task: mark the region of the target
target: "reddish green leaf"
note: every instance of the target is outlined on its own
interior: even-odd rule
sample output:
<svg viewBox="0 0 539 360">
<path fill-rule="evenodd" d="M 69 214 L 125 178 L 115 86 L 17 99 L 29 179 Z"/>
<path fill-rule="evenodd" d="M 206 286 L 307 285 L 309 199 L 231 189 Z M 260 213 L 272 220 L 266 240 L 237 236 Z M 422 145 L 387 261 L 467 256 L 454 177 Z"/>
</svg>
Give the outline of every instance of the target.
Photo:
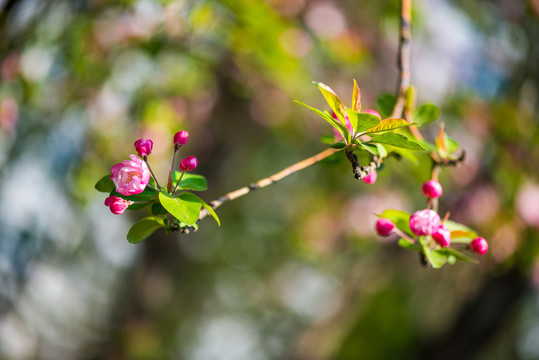
<svg viewBox="0 0 539 360">
<path fill-rule="evenodd" d="M 364 134 L 369 134 L 387 131 L 399 128 L 407 127 L 408 126 L 413 125 L 412 123 L 408 123 L 406 120 L 397 118 L 392 118 L 390 119 L 386 119 L 381 121 L 378 125 L 371 128 L 367 130 Z"/>
<path fill-rule="evenodd" d="M 360 90 L 355 79 L 354 80 L 353 96 L 352 101 L 352 109 L 357 112 L 360 112 L 361 107 L 360 96 Z"/>
<path fill-rule="evenodd" d="M 340 120 L 343 125 L 345 125 L 345 107 L 342 101 L 330 87 L 322 83 L 316 82 L 312 82 L 317 86 L 332 109 Z"/>
<path fill-rule="evenodd" d="M 333 118 L 329 113 L 325 112 L 310 106 L 300 101 L 296 100 L 293 101 L 309 109 L 321 117 L 325 120 L 341 134 L 341 136 L 349 141 L 351 136 L 349 133 L 348 129 L 338 121 Z"/>
</svg>

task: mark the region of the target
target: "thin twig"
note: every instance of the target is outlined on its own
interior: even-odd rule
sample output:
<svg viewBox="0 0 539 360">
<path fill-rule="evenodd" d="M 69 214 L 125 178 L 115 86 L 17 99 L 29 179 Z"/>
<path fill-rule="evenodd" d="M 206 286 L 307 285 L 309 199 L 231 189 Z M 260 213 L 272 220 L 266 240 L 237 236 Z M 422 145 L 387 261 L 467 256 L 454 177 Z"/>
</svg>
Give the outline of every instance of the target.
<svg viewBox="0 0 539 360">
<path fill-rule="evenodd" d="M 216 209 L 224 203 L 248 194 L 254 191 L 275 183 L 288 176 L 317 163 L 339 151 L 338 149 L 329 148 L 317 154 L 292 165 L 279 172 L 249 185 L 228 193 L 210 202 L 211 208 Z M 202 209 L 199 217 L 199 221 L 209 215 L 208 210 Z"/>
<path fill-rule="evenodd" d="M 398 72 L 397 91 L 396 89 L 397 96 L 397 100 L 391 116 L 393 118 L 397 118 L 403 115 L 406 99 L 406 92 L 410 84 L 410 42 L 411 36 L 410 32 L 411 22 L 411 0 L 401 0 L 400 3 L 401 7 L 400 16 L 400 31 L 398 55 L 397 60 Z"/>
</svg>

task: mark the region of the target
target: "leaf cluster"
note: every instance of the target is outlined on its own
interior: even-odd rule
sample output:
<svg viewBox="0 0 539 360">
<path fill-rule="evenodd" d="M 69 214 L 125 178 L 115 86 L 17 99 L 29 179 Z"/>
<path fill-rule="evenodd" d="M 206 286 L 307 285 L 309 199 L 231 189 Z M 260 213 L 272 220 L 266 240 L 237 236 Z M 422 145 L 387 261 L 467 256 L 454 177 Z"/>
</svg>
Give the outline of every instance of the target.
<svg viewBox="0 0 539 360">
<path fill-rule="evenodd" d="M 135 223 L 130 229 L 127 235 L 127 240 L 133 244 L 141 242 L 162 227 L 166 233 L 183 229 L 198 228 L 197 222 L 199 218 L 201 209 L 205 208 L 220 226 L 220 220 L 210 205 L 190 191 L 207 191 L 207 182 L 205 177 L 197 174 L 184 173 L 175 170 L 172 174 L 172 187 L 181 191 L 177 194 L 168 192 L 164 187 L 159 191 L 155 189 L 155 182 L 151 181 L 154 188 L 147 186 L 144 191 L 139 194 L 127 196 L 119 193 L 115 190 L 115 185 L 107 174 L 96 183 L 95 189 L 121 198 L 133 202 L 127 210 L 138 210 L 144 208 L 148 208 L 152 216 L 146 217 Z"/>
</svg>

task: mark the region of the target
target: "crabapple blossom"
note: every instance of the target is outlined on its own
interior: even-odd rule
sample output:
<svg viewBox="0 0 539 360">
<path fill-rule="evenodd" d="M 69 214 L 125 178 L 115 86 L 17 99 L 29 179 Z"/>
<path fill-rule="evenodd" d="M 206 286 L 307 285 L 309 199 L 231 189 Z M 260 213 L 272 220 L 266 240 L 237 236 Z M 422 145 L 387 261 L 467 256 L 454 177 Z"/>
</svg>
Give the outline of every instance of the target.
<svg viewBox="0 0 539 360">
<path fill-rule="evenodd" d="M 449 229 L 444 225 L 440 225 L 438 229 L 432 235 L 432 237 L 436 243 L 442 247 L 447 247 L 450 245 L 451 239 L 451 234 Z"/>
<path fill-rule="evenodd" d="M 392 233 L 395 228 L 395 227 L 394 223 L 390 220 L 385 218 L 379 218 L 376 223 L 376 230 L 377 234 L 384 237 L 388 236 Z"/>
<path fill-rule="evenodd" d="M 377 174 L 376 170 L 372 170 L 369 174 L 362 179 L 363 182 L 369 184 L 373 184 L 376 182 L 377 178 Z"/>
<path fill-rule="evenodd" d="M 477 237 L 470 243 L 470 247 L 472 251 L 480 255 L 484 255 L 487 252 L 488 248 L 488 244 L 486 240 L 482 237 Z"/>
<path fill-rule="evenodd" d="M 424 209 L 414 213 L 410 218 L 409 223 L 411 229 L 413 233 L 417 236 L 430 235 L 437 231 L 440 225 L 440 218 L 438 214 L 434 211 L 430 209 Z"/>
<path fill-rule="evenodd" d="M 133 204 L 133 202 L 121 198 L 113 195 L 109 196 L 105 200 L 104 204 L 109 207 L 112 213 L 117 214 L 121 214 L 126 210 L 129 205 Z"/>
<path fill-rule="evenodd" d="M 151 152 L 153 147 L 153 141 L 148 139 L 138 139 L 134 144 L 136 150 L 139 155 L 144 158 L 146 156 L 150 155 Z"/>
<path fill-rule="evenodd" d="M 428 181 L 423 184 L 422 189 L 424 196 L 428 198 L 437 198 L 441 196 L 443 192 L 443 190 L 441 184 L 437 181 L 433 179 Z"/>
<path fill-rule="evenodd" d="M 127 160 L 115 165 L 111 169 L 111 180 L 114 182 L 117 192 L 123 195 L 129 196 L 143 192 L 150 180 L 150 172 L 148 167 L 145 162 L 135 155 L 131 154 L 129 156 L 131 160 Z"/>
<path fill-rule="evenodd" d="M 184 130 L 180 131 L 175 134 L 173 139 L 176 150 L 177 149 L 182 146 L 185 145 L 189 137 L 189 133 L 186 131 L 182 131 Z"/>
<path fill-rule="evenodd" d="M 180 164 L 180 169 L 182 172 L 186 172 L 194 170 L 197 167 L 198 163 L 197 159 L 193 156 L 189 156 L 189 157 L 183 159 Z"/>
</svg>

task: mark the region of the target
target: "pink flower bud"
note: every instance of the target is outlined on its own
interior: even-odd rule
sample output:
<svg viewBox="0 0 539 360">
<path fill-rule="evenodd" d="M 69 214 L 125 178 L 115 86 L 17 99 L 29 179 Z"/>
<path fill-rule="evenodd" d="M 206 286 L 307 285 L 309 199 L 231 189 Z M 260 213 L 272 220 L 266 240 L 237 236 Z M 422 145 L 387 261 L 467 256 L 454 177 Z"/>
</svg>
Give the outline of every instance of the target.
<svg viewBox="0 0 539 360">
<path fill-rule="evenodd" d="M 395 228 L 395 227 L 394 223 L 390 220 L 385 218 L 379 218 L 376 223 L 376 230 L 377 234 L 384 237 L 388 236 L 392 233 Z"/>
<path fill-rule="evenodd" d="M 345 112 L 344 116 L 345 120 L 345 126 L 351 134 L 352 132 L 353 134 L 353 128 L 351 123 L 347 114 Z M 335 128 L 333 128 L 334 136 L 342 140 L 342 137 L 338 130 Z M 341 123 L 340 119 L 338 117 L 334 111 L 332 111 L 332 116 L 337 122 Z"/>
<path fill-rule="evenodd" d="M 373 170 L 366 176 L 362 179 L 363 182 L 369 184 L 373 184 L 376 182 L 377 178 L 377 174 L 376 170 Z"/>
<path fill-rule="evenodd" d="M 410 217 L 409 224 L 412 231 L 415 235 L 419 236 L 426 235 L 430 235 L 434 233 L 439 228 L 440 224 L 440 218 L 438 214 L 432 210 L 428 209 L 424 209 L 416 212 Z"/>
<path fill-rule="evenodd" d="M 130 160 L 126 160 L 121 163 L 114 165 L 111 169 L 111 180 L 114 182 L 117 192 L 123 195 L 129 196 L 143 192 L 150 180 L 150 172 L 148 166 L 140 158 L 132 154 L 128 156 L 132 159 Z"/>
<path fill-rule="evenodd" d="M 121 214 L 126 210 L 129 205 L 133 204 L 133 202 L 132 201 L 128 201 L 119 197 L 113 195 L 106 198 L 104 204 L 109 207 L 112 213 L 117 214 Z"/>
<path fill-rule="evenodd" d="M 379 113 L 375 110 L 371 109 L 368 109 L 364 111 L 364 113 L 368 113 L 369 114 L 374 115 L 381 119 L 381 117 Z"/>
<path fill-rule="evenodd" d="M 422 189 L 424 196 L 428 198 L 437 198 L 441 196 L 443 192 L 442 186 L 441 185 L 438 181 L 434 180 L 429 180 L 423 184 Z"/>
<path fill-rule="evenodd" d="M 487 252 L 488 248 L 488 244 L 486 240 L 482 237 L 478 237 L 471 241 L 470 246 L 472 251 L 478 254 L 483 255 Z"/>
<path fill-rule="evenodd" d="M 175 147 L 178 148 L 186 144 L 187 141 L 189 137 L 189 133 L 186 131 L 179 131 L 174 135 L 174 139 L 173 139 Z"/>
<path fill-rule="evenodd" d="M 197 167 L 198 163 L 197 159 L 193 156 L 189 156 L 181 161 L 180 165 L 180 169 L 182 172 L 186 172 L 194 170 Z"/>
<path fill-rule="evenodd" d="M 138 139 L 134 144 L 136 150 L 138 154 L 142 157 L 150 155 L 151 152 L 153 147 L 153 141 L 148 139 Z"/>
<path fill-rule="evenodd" d="M 437 231 L 432 234 L 432 237 L 436 243 L 442 247 L 447 247 L 449 246 L 451 241 L 451 237 L 450 230 L 444 225 L 440 225 Z"/>
</svg>

